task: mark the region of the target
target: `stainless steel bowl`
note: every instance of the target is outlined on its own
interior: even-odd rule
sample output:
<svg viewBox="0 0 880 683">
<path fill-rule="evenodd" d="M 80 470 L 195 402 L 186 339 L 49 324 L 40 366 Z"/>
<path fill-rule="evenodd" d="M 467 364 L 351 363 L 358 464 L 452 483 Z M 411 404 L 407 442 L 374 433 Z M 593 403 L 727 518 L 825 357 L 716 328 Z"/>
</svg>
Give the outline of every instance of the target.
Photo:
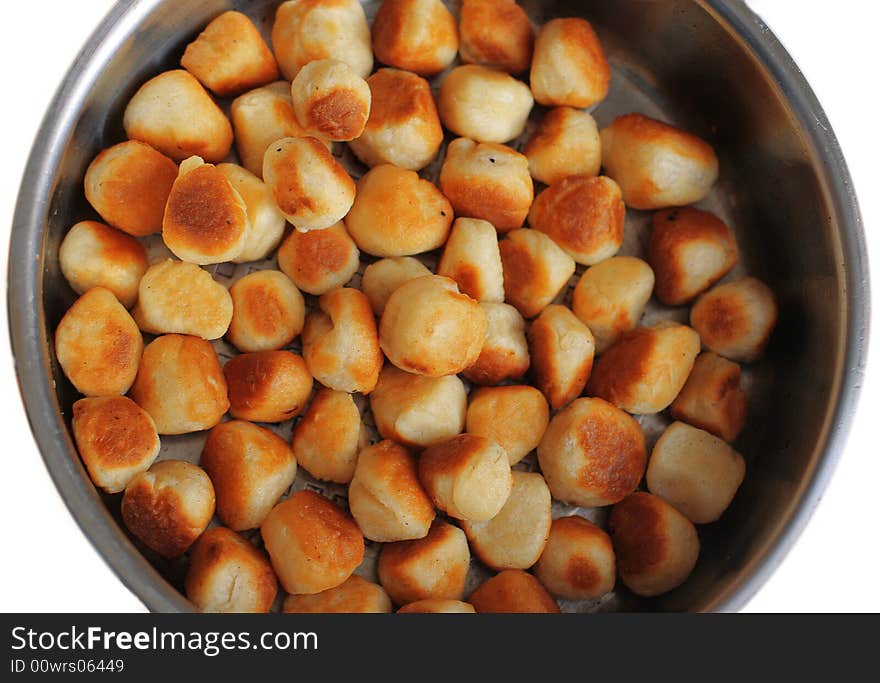
<svg viewBox="0 0 880 683">
<path fill-rule="evenodd" d="M 538 23 L 554 16 L 585 16 L 596 26 L 614 68 L 612 95 L 595 113 L 601 125 L 630 109 L 663 116 L 713 141 L 721 159 L 722 179 L 708 204 L 734 224 L 743 253 L 743 268 L 768 282 L 780 298 L 780 322 L 764 360 L 748 370 L 751 420 L 738 445 L 749 461 L 749 474 L 732 507 L 720 522 L 700 528 L 703 549 L 697 569 L 685 585 L 660 599 L 639 600 L 622 591 L 599 608 L 689 611 L 736 610 L 743 606 L 780 562 L 811 516 L 842 452 L 863 375 L 868 321 L 868 275 L 862 227 L 852 184 L 837 141 L 815 97 L 795 64 L 763 22 L 738 0 L 526 0 L 521 3 Z M 82 180 L 87 164 L 100 149 L 123 139 L 121 111 L 139 84 L 162 69 L 175 67 L 183 48 L 215 14 L 235 6 L 267 28 L 278 1 L 247 0 L 125 0 L 114 7 L 76 59 L 46 115 L 26 169 L 15 214 L 10 254 L 9 305 L 13 348 L 20 385 L 31 425 L 51 476 L 78 523 L 122 581 L 154 611 L 190 611 L 192 606 L 178 593 L 180 567 L 165 564 L 161 575 L 130 540 L 118 521 L 118 502 L 97 494 L 78 459 L 68 429 L 69 410 L 76 394 L 60 372 L 52 350 L 52 332 L 74 296 L 58 270 L 57 247 L 72 222 L 94 215 L 82 195 Z M 628 251 L 638 253 L 646 215 L 630 212 Z M 378 1 L 364 3 L 372 16 Z"/>
</svg>

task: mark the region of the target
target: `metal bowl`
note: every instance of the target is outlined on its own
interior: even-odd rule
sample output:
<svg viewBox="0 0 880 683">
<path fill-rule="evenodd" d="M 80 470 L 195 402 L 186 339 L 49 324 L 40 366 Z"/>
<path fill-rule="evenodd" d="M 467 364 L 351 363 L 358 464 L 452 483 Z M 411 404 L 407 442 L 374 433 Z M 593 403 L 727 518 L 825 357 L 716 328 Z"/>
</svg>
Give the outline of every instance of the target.
<svg viewBox="0 0 880 683">
<path fill-rule="evenodd" d="M 706 204 L 734 225 L 742 251 L 742 268 L 770 283 L 780 301 L 780 321 L 764 360 L 747 370 L 752 417 L 738 445 L 750 464 L 746 481 L 722 521 L 699 528 L 703 547 L 699 564 L 686 584 L 665 596 L 643 601 L 620 589 L 611 599 L 585 608 L 660 611 L 733 611 L 742 607 L 781 561 L 809 519 L 842 452 L 864 371 L 869 297 L 864 239 L 856 198 L 838 143 L 815 97 L 795 64 L 763 22 L 738 0 L 561 0 L 520 2 L 538 24 L 553 16 L 585 16 L 595 25 L 615 70 L 611 97 L 594 112 L 601 126 L 617 115 L 636 110 L 675 122 L 710 140 L 719 153 L 723 177 Z M 85 168 L 99 150 L 124 138 L 120 113 L 137 87 L 154 73 L 175 67 L 184 46 L 220 11 L 237 6 L 266 30 L 278 1 L 193 0 L 184 4 L 167 0 L 125 0 L 113 8 L 76 59 L 47 112 L 25 172 L 15 214 L 10 254 L 9 303 L 12 344 L 21 390 L 34 434 L 53 480 L 80 526 L 122 581 L 153 611 L 192 611 L 179 589 L 179 566 L 158 564 L 161 574 L 129 538 L 118 520 L 118 499 L 98 494 L 80 464 L 68 428 L 69 408 L 77 396 L 60 371 L 53 353 L 52 332 L 74 296 L 60 273 L 57 256 L 58 243 L 73 222 L 94 216 L 81 191 Z M 630 211 L 626 251 L 640 253 L 647 214 Z M 364 3 L 371 17 L 379 2 Z M 653 314 L 683 314 L 655 309 Z"/>
</svg>

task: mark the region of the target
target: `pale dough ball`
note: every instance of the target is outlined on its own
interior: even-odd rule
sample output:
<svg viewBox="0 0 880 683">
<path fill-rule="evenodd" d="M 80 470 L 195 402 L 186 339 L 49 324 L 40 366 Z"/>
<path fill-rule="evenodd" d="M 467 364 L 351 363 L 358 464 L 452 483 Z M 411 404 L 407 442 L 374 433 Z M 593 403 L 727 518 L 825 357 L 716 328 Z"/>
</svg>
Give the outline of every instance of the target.
<svg viewBox="0 0 880 683">
<path fill-rule="evenodd" d="M 480 302 L 494 302 L 499 303 L 504 301 L 503 273 L 496 230 L 492 224 L 483 220 L 467 218 L 457 218 L 454 223 L 437 268 L 437 274 L 456 280 L 461 292 Z"/>
<path fill-rule="evenodd" d="M 231 163 L 218 164 L 217 168 L 226 178 L 245 204 L 249 227 L 241 251 L 231 259 L 234 263 L 244 263 L 263 260 L 269 256 L 278 245 L 286 227 L 285 219 L 276 206 L 269 189 L 258 176 L 245 168 Z"/>
<path fill-rule="evenodd" d="M 298 122 L 310 135 L 334 141 L 346 141 L 359 137 L 363 131 L 370 113 L 371 103 L 371 92 L 367 82 L 353 71 L 345 62 L 334 59 L 323 59 L 310 62 L 301 68 L 292 82 L 291 89 L 294 111 Z"/>
<path fill-rule="evenodd" d="M 465 0 L 461 2 L 459 27 L 460 41 L 459 50 L 462 61 L 466 63 L 475 63 L 515 74 L 526 71 L 530 66 L 534 42 L 534 30 L 526 12 L 513 0 Z"/>
<path fill-rule="evenodd" d="M 353 575 L 339 586 L 311 595 L 287 595 L 283 605 L 283 613 L 391 613 L 393 608 L 390 597 L 381 586 L 370 582 L 357 575 Z"/>
<path fill-rule="evenodd" d="M 616 575 L 616 565 L 614 551 L 610 537 L 601 528 L 581 517 L 574 515 L 553 520 L 546 546 L 534 569 L 535 575 L 551 593 L 564 599 L 579 600 L 594 600 L 614 590 Z"/>
<path fill-rule="evenodd" d="M 305 317 L 305 304 L 302 294 L 284 273 L 274 270 L 262 270 L 249 273 L 234 283 L 229 290 L 233 305 L 233 312 L 226 338 L 241 352 L 276 350 L 288 345 L 303 329 Z"/>
<path fill-rule="evenodd" d="M 454 59 L 458 50 L 458 33 L 454 17 L 440 0 L 384 0 L 378 10 L 372 28 L 372 44 L 377 59 L 384 64 L 424 75 L 434 75 L 444 70 Z"/>
<path fill-rule="evenodd" d="M 549 423 L 549 408 L 546 400 L 540 391 L 531 386 L 519 385 L 509 385 L 496 387 L 481 387 L 471 392 L 466 418 L 466 429 L 468 433 L 483 436 L 499 444 L 507 453 L 510 464 L 514 465 L 537 447 Z"/>
<path fill-rule="evenodd" d="M 312 391 L 313 379 L 302 357 L 287 350 L 272 350 L 240 354 L 229 360 L 223 368 L 230 404 L 229 412 L 234 417 L 245 420 L 270 423 L 282 422 L 297 416 L 304 410 Z"/>
<path fill-rule="evenodd" d="M 393 292 L 406 282 L 416 278 L 431 274 L 430 270 L 417 259 L 410 257 L 389 257 L 378 260 L 366 267 L 362 276 L 361 285 L 362 290 L 369 300 L 373 311 L 377 317 L 381 317 L 388 300 Z"/>
<path fill-rule="evenodd" d="M 530 355 L 526 337 L 526 322 L 514 307 L 503 303 L 484 303 L 480 304 L 486 316 L 488 327 L 480 353 L 475 363 L 463 372 L 464 376 L 473 383 L 483 385 L 496 385 L 505 381 L 522 377 L 530 368 Z"/>
<path fill-rule="evenodd" d="M 741 369 L 739 365 L 711 352 L 704 352 L 697 357 L 692 370 L 683 388 L 670 407 L 672 417 L 704 430 L 728 442 L 733 442 L 744 427 L 748 410 L 747 397 L 741 385 Z"/>
<path fill-rule="evenodd" d="M 469 597 L 470 602 L 478 613 L 560 613 L 559 606 L 537 578 L 523 570 L 512 569 L 503 571 L 481 584 Z"/>
<path fill-rule="evenodd" d="M 319 296 L 348 283 L 357 271 L 360 264 L 360 252 L 346 230 L 344 223 L 341 221 L 328 228 L 306 232 L 292 231 L 285 239 L 278 251 L 277 256 L 279 267 L 299 289 L 313 295 Z"/>
<path fill-rule="evenodd" d="M 529 229 L 518 229 L 510 232 L 500 241 L 499 246 L 503 267 L 505 293 L 507 302 L 515 307 L 526 318 L 534 317 L 553 301 L 566 285 L 575 271 L 575 261 L 549 237 L 540 231 Z"/>
<path fill-rule="evenodd" d="M 528 160 L 532 177 L 546 184 L 551 185 L 573 175 L 598 176 L 601 164 L 601 143 L 596 122 L 588 112 L 568 107 L 557 107 L 548 111 L 527 143 L 523 151 Z"/>
</svg>

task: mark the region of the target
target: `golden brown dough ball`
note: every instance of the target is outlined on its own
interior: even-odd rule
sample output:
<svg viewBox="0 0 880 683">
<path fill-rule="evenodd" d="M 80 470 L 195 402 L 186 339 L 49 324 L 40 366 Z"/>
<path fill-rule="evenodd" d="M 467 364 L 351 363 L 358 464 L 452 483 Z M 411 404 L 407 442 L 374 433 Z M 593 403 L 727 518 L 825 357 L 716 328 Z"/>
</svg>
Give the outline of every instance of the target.
<svg viewBox="0 0 880 683">
<path fill-rule="evenodd" d="M 534 44 L 534 30 L 526 13 L 514 0 L 463 0 L 461 4 L 459 29 L 460 37 L 459 51 L 463 62 L 480 64 L 514 74 L 526 71 L 530 66 Z"/>
<path fill-rule="evenodd" d="M 292 439 L 293 451 L 299 465 L 315 478 L 344 484 L 349 482 L 354 474 L 359 452 L 369 444 L 369 433 L 363 423 L 357 406 L 350 393 L 321 388 L 316 393 L 306 413 L 295 426 Z"/>
<path fill-rule="evenodd" d="M 267 557 L 248 541 L 229 529 L 218 527 L 207 530 L 193 546 L 185 582 L 186 595 L 199 611 L 206 613 L 265 613 L 270 611 L 278 589 L 278 583 Z"/>
<path fill-rule="evenodd" d="M 407 613 L 475 613 L 473 606 L 468 603 L 457 600 L 427 599 L 413 602 L 403 606 L 397 612 L 398 614 Z"/>
<path fill-rule="evenodd" d="M 393 542 L 422 538 L 427 535 L 435 515 L 434 506 L 419 481 L 415 457 L 403 447 L 391 441 L 386 440 L 366 448 L 359 453 L 356 468 L 348 490 L 348 499 L 351 512 L 366 538 L 379 542 Z"/>
<path fill-rule="evenodd" d="M 136 379 L 131 388 L 130 397 L 150 414 L 154 420 L 159 434 L 181 434 L 209 429 L 217 424 L 229 407 L 226 382 L 216 352 L 210 343 L 200 338 L 186 335 L 170 334 L 158 337 L 145 347 Z"/>
<path fill-rule="evenodd" d="M 638 258 L 621 256 L 610 258 L 587 269 L 580 278 L 573 292 L 572 309 L 576 316 L 589 327 L 594 336 L 597 354 L 604 353 L 623 333 L 636 327 L 650 298 L 655 282 L 654 272 L 647 263 Z"/>
<path fill-rule="evenodd" d="M 365 80 L 359 76 L 344 62 L 334 59 L 323 59 L 310 62 L 301 68 L 292 82 L 291 88 L 294 111 L 299 123 L 310 135 L 334 141 L 346 141 L 359 137 L 363 131 L 370 113 L 371 103 L 371 91 Z"/>
<path fill-rule="evenodd" d="M 696 564 L 700 549 L 699 537 L 692 523 L 673 507 L 658 497 L 646 492 L 635 492 L 612 508 L 609 520 L 609 527 L 614 546 L 619 574 L 623 582 L 633 593 L 645 597 L 653 597 L 669 591 L 684 583 Z"/>
<path fill-rule="evenodd" d="M 575 271 L 575 261 L 549 237 L 540 231 L 529 229 L 519 229 L 509 232 L 499 244 L 503 267 L 506 301 L 515 307 L 526 318 L 531 318 L 539 314 L 563 289 Z"/>
<path fill-rule="evenodd" d="M 516 569 L 510 569 L 501 572 L 483 583 L 473 592 L 469 598 L 477 613 L 560 613 L 559 606 L 537 578 L 524 571 Z"/>
<path fill-rule="evenodd" d="M 210 340 L 222 337 L 227 331 L 233 316 L 233 300 L 228 290 L 212 278 L 209 272 L 191 263 L 168 259 L 152 265 L 140 280 L 138 301 L 132 313 L 142 331 L 152 334 L 179 333 L 188 334 Z"/>
<path fill-rule="evenodd" d="M 598 38 L 590 23 L 582 18 L 555 18 L 541 27 L 535 43 L 530 75 L 531 88 L 535 98 L 541 104 L 547 106 L 564 106 L 587 108 L 604 100 L 609 90 L 611 71 Z"/>
<path fill-rule="evenodd" d="M 680 422 L 674 422 L 663 433 L 654 446 L 646 476 L 648 489 L 672 505 L 695 524 L 711 523 L 718 520 L 730 504 L 745 476 L 746 466 L 743 457 L 724 441 L 705 431 Z"/>
<path fill-rule="evenodd" d="M 644 474 L 647 458 L 645 438 L 640 425 L 631 416 L 602 399 L 580 397 L 553 417 L 538 447 L 538 459 L 545 478 L 554 498 L 583 507 L 599 507 L 613 504 L 623 499 L 637 488 Z"/>
<path fill-rule="evenodd" d="M 390 613 L 393 609 L 390 597 L 381 586 L 370 582 L 357 575 L 353 575 L 339 586 L 311 595 L 288 595 L 284 600 L 283 613 Z"/>
<path fill-rule="evenodd" d="M 547 188 L 536 197 L 530 211 L 528 219 L 531 227 L 548 235 L 579 264 L 592 265 L 605 260 L 617 253 L 622 245 L 624 232 L 625 210 L 620 189 L 614 181 L 607 177 L 569 176 Z"/>
<path fill-rule="evenodd" d="M 483 436 L 499 444 L 507 453 L 510 464 L 514 465 L 537 447 L 549 423 L 549 410 L 547 402 L 542 393 L 533 387 L 524 385 L 510 385 L 497 387 L 482 387 L 471 392 L 466 419 L 466 429 L 468 433 Z"/>
<path fill-rule="evenodd" d="M 648 327 L 640 327 L 626 332 L 596 361 L 586 390 L 588 395 L 602 398 L 622 409 L 634 414 L 652 414 L 662 411 L 671 404 L 684 385 L 700 350 L 700 338 L 693 329 L 667 320 Z"/>
<path fill-rule="evenodd" d="M 750 362 L 756 360 L 762 355 L 778 319 L 778 306 L 773 292 L 761 281 L 751 276 L 742 279 L 719 285 L 700 297 L 692 309 L 690 317 L 692 326 L 698 332 L 704 346 L 717 354 L 738 362 Z"/>
<path fill-rule="evenodd" d="M 380 322 L 379 337 L 383 352 L 394 365 L 408 372 L 435 377 L 455 374 L 473 365 L 480 353 L 487 330 L 486 315 L 478 303 L 466 295 L 460 293 L 454 280 L 440 276 L 430 275 L 411 280 L 397 289 L 388 300 Z"/>
<path fill-rule="evenodd" d="M 463 597 L 466 578 L 470 562 L 470 554 L 465 534 L 461 529 L 441 520 L 435 520 L 425 538 L 382 545 L 377 568 L 379 580 L 395 604 L 402 605 L 425 599 L 459 600 Z"/>
<path fill-rule="evenodd" d="M 453 207 L 456 215 L 486 220 L 502 233 L 522 226 L 534 198 L 534 190 L 526 157 L 506 146 L 492 143 L 479 143 L 466 138 L 458 138 L 449 144 L 439 178 L 439 186 Z"/>
<path fill-rule="evenodd" d="M 283 272 L 272 270 L 263 270 L 249 273 L 234 283 L 229 290 L 233 305 L 233 312 L 226 338 L 241 352 L 277 350 L 287 345 L 303 330 L 305 315 L 305 304 L 301 293 Z"/>
<path fill-rule="evenodd" d="M 218 164 L 217 169 L 224 175 L 234 190 L 238 193 L 245 205 L 249 226 L 241 251 L 230 260 L 236 263 L 245 263 L 266 259 L 279 243 L 286 226 L 285 219 L 276 206 L 269 189 L 261 179 L 245 168 L 231 163 Z"/>
<path fill-rule="evenodd" d="M 410 257 L 389 257 L 377 261 L 366 267 L 362 276 L 361 285 L 362 290 L 369 300 L 373 311 L 377 317 L 381 316 L 392 293 L 404 283 L 416 278 L 431 274 L 430 270 L 417 259 Z"/>
<path fill-rule="evenodd" d="M 514 307 L 503 303 L 481 303 L 488 325 L 486 335 L 479 355 L 475 363 L 463 372 L 464 376 L 473 383 L 483 385 L 496 385 L 508 380 L 519 378 L 527 372 L 530 366 L 530 357 L 525 330 L 525 321 Z"/>
<path fill-rule="evenodd" d="M 370 404 L 378 432 L 386 439 L 391 439 L 407 446 L 422 448 L 447 440 L 462 432 L 464 428 L 467 408 L 467 396 L 464 385 L 455 374 L 438 378 L 409 374 L 388 363 L 381 371 L 375 390 L 370 397 Z"/>
<path fill-rule="evenodd" d="M 363 535 L 354 520 L 333 503 L 319 494 L 306 490 L 295 493 L 272 509 L 261 525 L 261 534 L 274 569 L 284 589 L 291 594 L 315 594 L 338 586 L 347 580 L 362 561 L 364 552 Z"/>
<path fill-rule="evenodd" d="M 133 477 L 149 468 L 159 453 L 160 443 L 155 424 L 149 414 L 128 398 L 123 396 L 84 398 L 73 403 L 72 432 L 81 458 L 94 484 L 109 493 L 117 493 L 123 490 Z"/>
<path fill-rule="evenodd" d="M 194 76 L 183 70 L 171 70 L 159 74 L 142 85 L 126 106 L 123 119 L 126 134 L 130 139 L 143 141 L 177 162 L 181 161 L 193 155 L 197 155 L 212 163 L 221 161 L 229 152 L 233 139 L 232 127 L 225 115 Z"/>
<path fill-rule="evenodd" d="M 383 362 L 376 325 L 369 302 L 364 294 L 358 290 L 349 288 L 339 288 L 321 296 L 319 300 L 319 310 L 314 310 L 308 315 L 302 334 L 303 356 L 311 374 L 326 387 L 340 391 L 368 394 L 375 388 Z"/>
<path fill-rule="evenodd" d="M 303 66 L 312 61 L 330 58 L 338 59 L 349 65 L 355 73 L 364 78 L 372 71 L 373 64 L 370 31 L 362 5 L 356 0 L 292 0 L 281 3 L 276 12 L 271 38 L 276 58 L 286 79 L 292 80 Z"/>
<path fill-rule="evenodd" d="M 369 118 L 361 136 L 348 144 L 360 161 L 371 167 L 386 163 L 414 171 L 420 170 L 434 159 L 443 140 L 443 131 L 429 83 L 414 73 L 397 69 L 382 68 L 366 79 L 372 96 Z"/>
<path fill-rule="evenodd" d="M 458 32 L 454 17 L 440 0 L 384 0 L 378 10 L 372 28 L 372 45 L 377 59 L 384 64 L 413 72 L 425 76 L 434 75 L 444 70 L 455 58 L 458 48 Z"/>
<path fill-rule="evenodd" d="M 277 253 L 279 267 L 299 289 L 313 295 L 319 296 L 348 283 L 360 266 L 360 252 L 346 230 L 344 223 L 341 221 L 328 228 L 306 232 L 292 231 L 283 242 Z"/>
<path fill-rule="evenodd" d="M 708 194 L 718 177 L 718 160 L 711 146 L 696 136 L 664 123 L 639 114 L 629 114 L 618 118 L 608 127 L 601 131 L 603 165 L 607 175 L 614 179 L 621 188 L 625 203 L 631 208 L 649 210 L 690 204 L 700 201 Z"/>
<path fill-rule="evenodd" d="M 529 330 L 529 350 L 532 361 L 534 383 L 543 393 L 554 410 L 566 405 L 580 395 L 587 383 L 593 364 L 595 345 L 592 333 L 569 309 L 561 305 L 549 305 L 532 324 Z"/>
<path fill-rule="evenodd" d="M 313 379 L 302 357 L 287 350 L 274 350 L 240 354 L 228 361 L 223 370 L 226 379 L 230 404 L 229 412 L 234 418 L 259 422 L 276 423 L 296 417 L 304 410 L 312 391 Z"/>
<path fill-rule="evenodd" d="M 110 290 L 100 287 L 94 287 L 78 298 L 62 318 L 55 331 L 55 353 L 62 370 L 77 391 L 87 396 L 107 396 L 124 394 L 129 390 L 137 374 L 143 349 L 143 340 L 139 329 L 129 313 Z"/>
<path fill-rule="evenodd" d="M 285 441 L 270 431 L 249 422 L 233 420 L 216 425 L 209 433 L 199 462 L 211 479 L 216 493 L 218 518 L 231 529 L 241 531 L 258 527 L 294 480 L 297 468 L 297 463 L 291 450 Z"/>
<path fill-rule="evenodd" d="M 551 494 L 541 474 L 513 471 L 513 483 L 509 498 L 501 509 L 491 520 L 483 521 L 462 520 L 462 527 L 476 556 L 491 569 L 498 571 L 505 569 L 527 569 L 537 562 L 547 541 L 551 526 Z"/>
<path fill-rule="evenodd" d="M 279 78 L 279 71 L 274 56 L 251 20 L 244 14 L 234 11 L 226 11 L 212 20 L 195 40 L 186 47 L 180 64 L 219 97 L 234 95 L 249 89 L 269 83 Z"/>
<path fill-rule="evenodd" d="M 484 220 L 465 218 L 457 218 L 454 223 L 437 268 L 437 274 L 456 280 L 461 292 L 480 302 L 504 302 L 503 274 L 496 230 L 492 224 Z"/>
<path fill-rule="evenodd" d="M 59 265 L 65 278 L 76 293 L 82 294 L 94 287 L 102 287 L 111 291 L 126 308 L 131 308 L 137 300 L 139 281 L 148 268 L 147 251 L 141 243 L 128 235 L 96 221 L 82 221 L 72 226 L 63 239 L 59 248 Z"/>
<path fill-rule="evenodd" d="M 443 125 L 455 134 L 481 142 L 498 143 L 508 142 L 522 134 L 534 103 L 531 92 L 526 84 L 505 73 L 474 64 L 455 67 L 446 76 L 441 85 L 437 102 L 438 111 Z"/>
<path fill-rule="evenodd" d="M 108 224 L 134 236 L 144 236 L 160 231 L 167 200 L 178 174 L 177 165 L 169 158 L 149 145 L 135 140 L 130 140 L 115 145 L 99 153 L 87 168 L 84 180 L 85 195 L 88 201 Z"/>
<path fill-rule="evenodd" d="M 420 178 L 416 172 L 384 164 L 373 168 L 358 181 L 355 202 L 346 218 L 346 228 L 360 249 L 375 256 L 388 257 L 418 254 L 435 249 L 446 241 L 453 218 L 453 209 L 446 197 L 429 181 Z"/>
<path fill-rule="evenodd" d="M 186 461 L 166 460 L 154 464 L 148 470 L 137 475 L 126 487 L 121 506 L 122 519 L 129 531 L 149 548 L 166 558 L 174 558 L 182 555 L 203 532 L 213 516 L 215 507 L 215 494 L 209 477 L 201 468 Z"/>
<path fill-rule="evenodd" d="M 588 112 L 568 107 L 558 107 L 548 111 L 527 143 L 523 151 L 529 162 L 530 171 L 533 178 L 549 185 L 557 183 L 569 176 L 598 176 L 601 164 L 601 143 L 596 122 Z"/>
<path fill-rule="evenodd" d="M 266 150 L 263 162 L 262 178 L 270 190 L 277 206 L 286 219 L 301 231 L 326 228 L 337 223 L 349 212 L 355 197 L 355 182 L 322 142 L 313 137 L 289 137 L 272 142 Z"/>
<path fill-rule="evenodd" d="M 744 426 L 748 409 L 746 395 L 741 386 L 741 370 L 739 365 L 710 352 L 703 352 L 697 359 L 684 387 L 670 407 L 672 417 L 704 430 L 728 442 L 734 441 Z"/>
</svg>

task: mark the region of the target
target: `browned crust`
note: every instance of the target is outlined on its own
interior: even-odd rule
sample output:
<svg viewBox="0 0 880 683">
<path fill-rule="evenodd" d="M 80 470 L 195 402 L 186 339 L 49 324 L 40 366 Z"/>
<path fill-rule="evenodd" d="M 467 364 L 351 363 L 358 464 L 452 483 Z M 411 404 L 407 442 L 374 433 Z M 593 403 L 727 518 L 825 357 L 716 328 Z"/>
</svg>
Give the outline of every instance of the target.
<svg viewBox="0 0 880 683">
<path fill-rule="evenodd" d="M 273 350 L 239 354 L 226 363 L 223 370 L 228 389 L 231 415 L 245 419 L 256 419 L 261 415 L 261 421 L 280 421 L 296 417 L 306 407 L 312 386 L 312 378 L 302 357 L 285 350 Z M 266 412 L 272 413 L 273 419 L 266 419 Z"/>
<path fill-rule="evenodd" d="M 539 289 L 544 289 L 549 278 L 547 270 L 542 262 L 534 258 L 527 246 L 509 239 L 501 239 L 499 243 L 499 250 L 503 266 L 504 288 L 507 302 L 515 307 L 526 318 L 535 317 L 541 310 L 540 306 L 536 306 L 534 300 Z"/>
<path fill-rule="evenodd" d="M 560 609 L 555 601 L 540 582 L 532 575 L 520 570 L 505 570 L 486 581 L 471 594 L 469 601 L 479 613 L 559 613 Z"/>
<path fill-rule="evenodd" d="M 463 375 L 471 382 L 481 385 L 497 385 L 504 381 L 518 378 L 522 376 L 529 370 L 530 360 L 528 356 L 522 359 L 517 352 L 508 348 L 488 348 L 484 346 L 475 363 L 464 371 Z"/>
<path fill-rule="evenodd" d="M 534 30 L 525 11 L 513 0 L 463 0 L 460 12 L 460 31 L 462 59 L 466 62 L 472 62 L 500 68 L 511 73 L 521 73 L 528 69 L 531 61 L 534 44 Z"/>
<path fill-rule="evenodd" d="M 245 317 L 247 333 L 269 337 L 277 334 L 278 330 L 288 323 L 288 308 L 280 299 L 277 284 L 270 281 L 246 281 L 242 287 L 237 282 L 229 290 L 233 298 L 236 312 Z M 231 325 L 235 327 L 235 319 Z"/>
<path fill-rule="evenodd" d="M 287 216 L 295 216 L 300 213 L 314 211 L 319 208 L 312 199 L 313 188 L 308 187 L 305 176 L 301 174 L 303 154 L 307 153 L 317 157 L 315 162 L 329 170 L 336 181 L 344 185 L 348 194 L 355 196 L 355 182 L 322 142 L 312 137 L 298 138 L 300 143 L 308 147 L 308 151 L 293 146 L 275 148 L 277 153 L 272 156 L 272 163 L 279 181 L 273 189 L 273 196 L 279 209 Z"/>
<path fill-rule="evenodd" d="M 141 464 L 157 451 L 159 443 L 155 427 L 148 414 L 129 398 L 120 395 L 117 397 L 87 398 L 78 400 L 73 406 L 72 428 L 78 449 L 89 469 L 96 467 L 103 470 L 123 469 Z"/>
<path fill-rule="evenodd" d="M 618 568 L 623 578 L 645 574 L 664 561 L 669 551 L 669 541 L 665 533 L 663 503 L 648 492 L 635 492 L 613 507 L 609 520 L 609 528 L 614 546 Z"/>
<path fill-rule="evenodd" d="M 360 94 L 350 89 L 338 89 L 309 103 L 309 107 L 306 115 L 310 128 L 316 130 L 329 139 L 348 140 L 358 137 L 364 129 L 369 113 L 369 107 Z"/>
<path fill-rule="evenodd" d="M 372 28 L 372 46 L 377 59 L 382 63 L 424 75 L 433 75 L 443 70 L 448 64 L 436 58 L 436 47 L 448 45 L 458 48 L 458 30 L 453 17 L 441 2 L 435 2 L 430 15 L 414 14 L 411 0 L 384 0 L 377 13 Z M 425 33 L 430 36 L 430 43 L 414 43 L 411 38 L 411 32 L 416 24 L 426 27 Z"/>
<path fill-rule="evenodd" d="M 707 431 L 728 442 L 735 440 L 744 426 L 748 410 L 747 396 L 740 385 L 741 373 L 740 365 L 707 351 L 698 357 L 686 384 L 671 406 L 670 411 L 673 418 Z"/>
<path fill-rule="evenodd" d="M 500 232 L 507 232 L 522 226 L 529 212 L 533 197 L 531 193 L 526 196 L 515 188 L 493 179 L 476 177 L 472 175 L 461 176 L 456 173 L 451 178 L 449 173 L 441 174 L 440 181 L 441 190 L 451 203 L 457 217 L 467 217 L 483 219 L 491 223 Z"/>
<path fill-rule="evenodd" d="M 652 329 L 642 327 L 624 332 L 615 343 L 600 356 L 594 366 L 586 388 L 586 393 L 603 399 L 615 405 L 630 405 L 635 398 L 633 391 L 644 378 L 648 370 L 648 364 L 656 343 L 656 337 Z"/>
<path fill-rule="evenodd" d="M 304 288 L 320 287 L 328 274 L 335 274 L 342 270 L 350 261 L 357 248 L 344 230 L 336 230 L 332 228 L 304 232 L 292 231 L 284 241 L 278 251 L 277 255 L 279 266 Z"/>
<path fill-rule="evenodd" d="M 435 517 L 434 506 L 419 481 L 418 470 L 415 457 L 405 448 L 389 440 L 385 440 L 370 447 L 371 451 L 369 462 L 369 479 L 375 481 L 380 481 L 389 491 L 393 492 L 395 505 L 405 510 L 414 517 L 429 522 Z"/>
<path fill-rule="evenodd" d="M 431 133 L 430 138 L 438 144 L 442 139 L 442 128 L 429 84 L 426 80 L 413 73 L 397 69 L 382 68 L 366 79 L 372 94 L 372 105 L 365 131 L 376 132 L 387 126 L 396 126 L 417 118 L 423 121 Z"/>
<path fill-rule="evenodd" d="M 478 455 L 490 446 L 489 440 L 484 437 L 468 434 L 461 434 L 449 440 L 425 449 L 419 459 L 418 466 L 419 479 L 430 493 L 434 488 L 433 484 L 439 477 L 456 476 L 469 466 Z"/>
<path fill-rule="evenodd" d="M 558 347 L 558 335 L 550 319 L 541 315 L 533 322 L 529 329 L 528 334 L 532 373 L 535 386 L 542 392 L 554 410 L 571 402 L 582 392 L 590 377 L 594 361 L 594 357 L 592 353 L 581 362 L 568 377 L 561 377 L 560 372 L 560 355 L 567 352 Z"/>
</svg>

